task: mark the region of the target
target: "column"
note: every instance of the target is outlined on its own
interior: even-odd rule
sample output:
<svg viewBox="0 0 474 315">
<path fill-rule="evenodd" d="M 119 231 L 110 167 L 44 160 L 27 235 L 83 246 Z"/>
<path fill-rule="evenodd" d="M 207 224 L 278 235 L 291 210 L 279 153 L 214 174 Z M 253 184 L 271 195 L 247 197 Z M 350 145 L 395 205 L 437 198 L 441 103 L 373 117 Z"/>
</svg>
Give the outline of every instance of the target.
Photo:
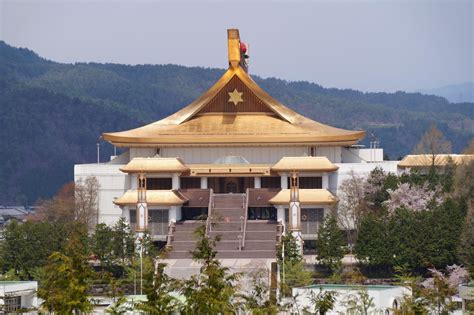
<svg viewBox="0 0 474 315">
<path fill-rule="evenodd" d="M 127 206 L 122 209 L 122 217 L 124 217 L 126 222 L 129 224 L 130 224 L 130 211 L 128 207 L 129 206 Z"/>
<path fill-rule="evenodd" d="M 261 177 L 254 177 L 254 188 L 261 188 Z"/>
<path fill-rule="evenodd" d="M 208 178 L 206 177 L 201 177 L 200 180 L 201 180 L 200 187 L 202 189 L 208 189 Z"/>
<path fill-rule="evenodd" d="M 283 173 L 279 174 L 281 175 L 281 189 L 288 189 L 288 177 L 287 173 Z"/>
<path fill-rule="evenodd" d="M 322 178 L 322 188 L 325 189 L 329 189 L 329 177 L 328 173 L 323 173 Z"/>
<path fill-rule="evenodd" d="M 168 209 L 168 213 L 169 225 L 172 222 L 177 222 L 177 211 L 176 206 L 172 206 Z"/>
<path fill-rule="evenodd" d="M 179 175 L 181 174 L 178 173 L 173 173 L 172 178 L 172 189 L 179 189 L 180 187 L 180 179 Z"/>
<path fill-rule="evenodd" d="M 275 208 L 277 208 L 277 221 L 281 221 L 283 225 L 286 225 L 285 216 L 285 209 L 283 205 L 279 205 Z"/>
</svg>

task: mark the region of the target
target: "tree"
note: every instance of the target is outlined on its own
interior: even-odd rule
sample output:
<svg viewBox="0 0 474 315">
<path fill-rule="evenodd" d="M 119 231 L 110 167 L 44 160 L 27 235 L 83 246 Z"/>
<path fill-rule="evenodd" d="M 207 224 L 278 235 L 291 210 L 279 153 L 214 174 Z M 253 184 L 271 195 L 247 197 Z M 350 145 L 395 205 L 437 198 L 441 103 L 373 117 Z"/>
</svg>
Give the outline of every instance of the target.
<svg viewBox="0 0 474 315">
<path fill-rule="evenodd" d="M 355 294 L 354 293 L 348 294 L 342 304 L 346 307 L 346 311 L 350 314 L 355 314 L 368 315 L 371 308 L 375 307 L 374 299 L 370 296 L 366 288 L 362 288 L 357 290 Z"/>
<path fill-rule="evenodd" d="M 240 274 L 229 274 L 229 269 L 221 266 L 220 261 L 216 258 L 217 253 L 215 250 L 216 243 L 219 241 L 219 237 L 212 238 L 206 235 L 206 228 L 204 225 L 197 228 L 195 232 L 197 239 L 196 247 L 192 254 L 194 260 L 202 264 L 198 275 L 193 275 L 190 279 L 185 281 L 183 285 L 183 294 L 186 298 L 186 304 L 184 308 L 185 313 L 211 314 L 222 313 L 231 313 L 235 312 L 236 308 L 235 304 L 233 303 L 237 293 L 237 282 L 240 278 Z"/>
<path fill-rule="evenodd" d="M 135 253 L 135 236 L 125 218 L 121 217 L 113 227 L 112 230 L 113 231 L 112 248 L 115 258 L 119 260 L 123 267 L 126 262 L 131 260 Z"/>
<path fill-rule="evenodd" d="M 75 220 L 79 221 L 87 226 L 91 231 L 98 222 L 98 205 L 97 203 L 98 199 L 98 195 L 99 183 L 96 177 L 88 177 L 85 179 L 80 179 L 76 181 L 75 186 L 75 211 L 74 216 Z"/>
<path fill-rule="evenodd" d="M 391 266 L 392 262 L 392 255 L 393 257 L 391 246 L 390 235 L 386 224 L 384 220 L 374 215 L 368 215 L 363 218 L 360 225 L 358 238 L 354 249 L 356 257 L 359 261 L 368 263 L 369 265 L 380 266 Z"/>
<path fill-rule="evenodd" d="M 167 275 L 164 270 L 166 264 L 155 263 L 151 257 L 147 256 L 144 259 L 144 286 L 143 290 L 147 297 L 147 300 L 138 304 L 137 308 L 143 311 L 147 314 L 154 315 L 169 314 L 176 311 L 180 308 L 180 302 L 172 293 L 176 291 L 177 292 L 179 287 L 178 282 Z"/>
<path fill-rule="evenodd" d="M 310 299 L 312 306 L 313 304 L 313 309 L 308 308 L 308 307 L 304 309 L 305 313 L 324 315 L 329 311 L 333 309 L 335 305 L 336 300 L 337 292 L 333 291 L 323 291 L 320 286 L 320 290 L 317 294 L 312 291 L 310 293 Z"/>
<path fill-rule="evenodd" d="M 427 302 L 431 312 L 430 313 L 441 315 L 442 314 L 448 314 L 456 308 L 456 304 L 452 300 L 452 296 L 456 294 L 458 286 L 469 279 L 468 271 L 463 267 L 456 265 L 446 266 L 446 275 L 435 268 L 428 269 L 431 273 L 432 277 L 425 280 L 421 285 L 425 288 L 421 291 L 423 297 Z"/>
<path fill-rule="evenodd" d="M 113 247 L 114 231 L 108 226 L 104 223 L 102 223 L 97 225 L 94 233 L 91 237 L 91 249 L 92 251 L 100 261 L 101 267 L 107 269 L 112 264 L 113 260 Z"/>
<path fill-rule="evenodd" d="M 338 198 L 340 199 L 337 212 L 339 225 L 344 229 L 347 239 L 347 243 L 352 254 L 352 248 L 355 243 L 357 235 L 357 232 L 361 215 L 365 206 L 364 180 L 352 171 L 350 173 L 350 177 L 342 182 L 339 188 Z"/>
<path fill-rule="evenodd" d="M 270 295 L 269 276 L 269 270 L 265 268 L 260 267 L 252 270 L 248 273 L 248 279 L 250 288 L 248 292 L 242 296 L 245 302 L 244 307 L 245 309 L 253 314 L 278 314 L 279 309 L 275 302 L 271 299 Z"/>
<path fill-rule="evenodd" d="M 433 169 L 436 162 L 437 155 L 442 154 L 446 154 L 451 152 L 451 143 L 445 139 L 443 133 L 435 126 L 437 125 L 432 125 L 429 130 L 425 132 L 420 141 L 414 148 L 414 154 L 427 154 L 431 156 L 431 165 Z"/>
<path fill-rule="evenodd" d="M 426 181 L 423 186 L 410 185 L 409 183 L 400 183 L 396 190 L 388 189 L 389 199 L 382 203 L 388 208 L 389 213 L 393 213 L 396 209 L 403 208 L 409 209 L 415 211 L 424 211 L 431 207 L 437 206 L 444 202 L 444 198 L 440 186 L 436 186 L 434 189 L 429 187 Z"/>
<path fill-rule="evenodd" d="M 3 239 L 0 246 L 0 256 L 1 266 L 4 272 L 10 270 L 22 280 L 29 280 L 33 279 L 38 269 L 45 265 L 50 254 L 55 251 L 62 251 L 66 242 L 68 236 L 74 223 L 70 223 L 28 222 L 20 224 L 14 220 L 5 228 L 3 235 Z"/>
<path fill-rule="evenodd" d="M 291 288 L 298 287 L 306 286 L 312 283 L 312 277 L 311 273 L 305 269 L 305 264 L 299 247 L 294 236 L 290 232 L 282 237 L 282 241 L 277 248 L 277 259 L 282 277 L 281 286 L 282 295 L 287 296 L 291 295 Z"/>
<path fill-rule="evenodd" d="M 74 220 L 75 207 L 74 192 L 75 186 L 73 181 L 64 185 L 53 198 L 46 200 L 41 200 L 37 203 L 38 209 L 38 216 L 44 219 L 49 222 L 69 222 Z"/>
<path fill-rule="evenodd" d="M 474 139 L 471 139 L 469 142 L 468 146 L 462 151 L 462 154 L 474 154 Z"/>
<path fill-rule="evenodd" d="M 318 256 L 318 260 L 323 264 L 329 267 L 334 271 L 340 264 L 341 259 L 344 257 L 344 245 L 346 245 L 344 234 L 339 228 L 337 222 L 335 215 L 331 214 L 325 218 L 323 225 L 318 232 L 318 237 L 316 241 L 317 250 Z"/>
<path fill-rule="evenodd" d="M 48 311 L 60 314 L 79 314 L 92 311 L 92 305 L 88 298 L 87 291 L 89 288 L 89 280 L 92 275 L 92 271 L 89 266 L 87 260 L 87 249 L 84 248 L 84 234 L 78 231 L 71 235 L 65 250 L 65 253 L 55 252 L 50 255 L 48 262 L 44 268 L 44 279 L 42 279 L 40 288 L 38 290 L 38 296 L 44 300 L 43 305 Z"/>
</svg>

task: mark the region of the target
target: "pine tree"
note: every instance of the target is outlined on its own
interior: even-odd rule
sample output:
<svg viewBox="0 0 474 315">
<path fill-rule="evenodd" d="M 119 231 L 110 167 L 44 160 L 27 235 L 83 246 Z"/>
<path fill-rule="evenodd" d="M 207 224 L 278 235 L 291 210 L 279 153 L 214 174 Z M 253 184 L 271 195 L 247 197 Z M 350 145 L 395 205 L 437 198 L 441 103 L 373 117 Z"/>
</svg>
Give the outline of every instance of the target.
<svg viewBox="0 0 474 315">
<path fill-rule="evenodd" d="M 89 281 L 92 276 L 92 271 L 89 266 L 87 260 L 87 247 L 84 246 L 84 236 L 77 232 L 71 235 L 65 250 L 65 253 L 55 252 L 48 258 L 48 262 L 44 269 L 44 278 L 38 291 L 38 296 L 44 300 L 43 305 L 48 311 L 60 314 L 79 314 L 91 311 L 93 307 L 88 298 L 87 291 L 89 288 Z"/>
<path fill-rule="evenodd" d="M 186 298 L 186 305 L 184 309 L 184 313 L 194 313 L 201 314 L 234 313 L 237 307 L 234 301 L 237 294 L 237 282 L 241 274 L 229 274 L 229 268 L 222 267 L 220 261 L 216 258 L 217 253 L 215 247 L 220 238 L 217 237 L 213 239 L 206 235 L 206 230 L 204 225 L 196 229 L 195 234 L 197 238 L 197 245 L 192 254 L 194 260 L 203 264 L 198 275 L 194 275 L 188 280 L 184 282 L 183 293 Z"/>
<path fill-rule="evenodd" d="M 323 264 L 327 266 L 333 270 L 335 270 L 344 256 L 344 245 L 346 245 L 344 234 L 342 230 L 338 226 L 336 218 L 333 214 L 329 216 L 327 216 L 322 227 L 318 230 L 318 237 L 316 241 L 317 250 L 318 256 L 318 260 Z"/>
</svg>

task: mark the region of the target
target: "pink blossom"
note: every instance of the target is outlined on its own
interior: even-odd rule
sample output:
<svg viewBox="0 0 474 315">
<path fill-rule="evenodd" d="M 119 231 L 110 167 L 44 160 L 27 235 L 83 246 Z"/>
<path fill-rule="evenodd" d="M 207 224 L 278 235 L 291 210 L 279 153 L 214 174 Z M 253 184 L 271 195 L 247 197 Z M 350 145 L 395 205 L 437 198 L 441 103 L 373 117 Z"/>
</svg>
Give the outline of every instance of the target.
<svg viewBox="0 0 474 315">
<path fill-rule="evenodd" d="M 384 203 L 391 214 L 398 208 L 407 208 L 417 212 L 426 210 L 431 202 L 436 206 L 442 203 L 444 200 L 441 187 L 437 186 L 434 190 L 429 188 L 427 184 L 420 186 L 411 185 L 407 183 L 398 184 L 398 188 L 394 190 L 388 189 L 387 191 L 391 197 Z"/>
</svg>

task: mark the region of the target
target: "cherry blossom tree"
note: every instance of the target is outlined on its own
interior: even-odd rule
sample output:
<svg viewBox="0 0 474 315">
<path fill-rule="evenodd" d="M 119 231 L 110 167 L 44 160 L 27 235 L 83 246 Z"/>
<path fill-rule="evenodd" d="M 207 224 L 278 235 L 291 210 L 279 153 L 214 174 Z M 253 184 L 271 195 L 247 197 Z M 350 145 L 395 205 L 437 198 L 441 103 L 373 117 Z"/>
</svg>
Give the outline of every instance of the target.
<svg viewBox="0 0 474 315">
<path fill-rule="evenodd" d="M 437 186 L 434 190 L 429 188 L 427 183 L 421 186 L 411 185 L 408 183 L 401 183 L 396 190 L 387 189 L 390 198 L 382 203 L 388 208 L 389 213 L 393 214 L 396 209 L 403 208 L 409 209 L 418 212 L 426 210 L 431 204 L 438 207 L 444 200 L 441 187 Z"/>
</svg>

